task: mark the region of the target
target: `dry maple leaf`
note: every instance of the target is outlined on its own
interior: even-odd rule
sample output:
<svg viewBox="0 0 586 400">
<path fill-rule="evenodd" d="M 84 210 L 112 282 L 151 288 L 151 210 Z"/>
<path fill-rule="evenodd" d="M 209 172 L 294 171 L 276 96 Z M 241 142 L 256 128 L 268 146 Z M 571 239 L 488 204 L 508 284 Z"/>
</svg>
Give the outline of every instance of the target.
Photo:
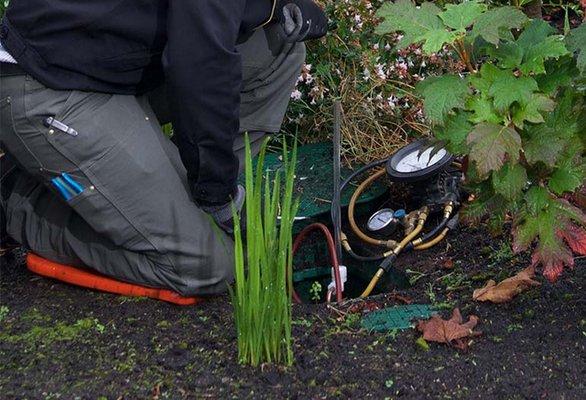
<svg viewBox="0 0 586 400">
<path fill-rule="evenodd" d="M 539 286 L 541 283 L 532 279 L 535 275 L 535 268 L 530 266 L 512 277 L 506 279 L 497 284 L 494 280 L 489 280 L 483 288 L 477 289 L 473 292 L 473 299 L 479 301 L 490 301 L 494 303 L 501 303 L 509 301 L 518 294 L 533 286 Z"/>
<path fill-rule="evenodd" d="M 448 320 L 444 320 L 440 317 L 436 315 L 432 316 L 431 319 L 424 321 L 419 321 L 416 328 L 423 333 L 423 338 L 427 341 L 431 341 L 450 344 L 454 344 L 460 348 L 465 348 L 468 344 L 460 339 L 479 335 L 482 333 L 473 331 L 478 322 L 478 316 L 470 315 L 468 322 L 464 323 L 460 312 L 458 308 L 453 310 L 452 317 Z"/>
</svg>

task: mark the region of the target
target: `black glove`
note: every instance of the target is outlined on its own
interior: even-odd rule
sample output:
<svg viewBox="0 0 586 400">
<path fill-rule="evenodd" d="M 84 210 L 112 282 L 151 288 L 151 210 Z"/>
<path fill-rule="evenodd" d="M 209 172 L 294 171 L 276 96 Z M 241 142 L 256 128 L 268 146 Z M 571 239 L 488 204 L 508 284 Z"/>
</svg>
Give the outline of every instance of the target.
<svg viewBox="0 0 586 400">
<path fill-rule="evenodd" d="M 283 31 L 285 41 L 290 42 L 299 42 L 323 37 L 327 33 L 328 21 L 324 11 L 312 0 L 276 0 L 274 21 L 279 23 Z"/>
<path fill-rule="evenodd" d="M 243 205 L 245 200 L 245 188 L 239 184 L 232 198 L 232 200 L 225 204 L 219 205 L 200 205 L 201 209 L 212 217 L 215 222 L 223 231 L 232 236 L 234 232 L 233 207 L 234 206 L 240 218 L 240 227 L 242 232 L 245 232 L 246 228 L 246 219 L 244 215 Z"/>
</svg>

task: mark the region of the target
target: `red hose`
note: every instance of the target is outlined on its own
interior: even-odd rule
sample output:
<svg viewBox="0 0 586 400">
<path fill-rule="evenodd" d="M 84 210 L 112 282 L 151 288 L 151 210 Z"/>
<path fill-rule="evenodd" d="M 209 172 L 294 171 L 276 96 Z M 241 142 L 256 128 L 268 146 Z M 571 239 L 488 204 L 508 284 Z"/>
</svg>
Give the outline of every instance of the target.
<svg viewBox="0 0 586 400">
<path fill-rule="evenodd" d="M 313 223 L 302 230 L 295 239 L 292 251 L 294 255 L 301 244 L 309 233 L 315 230 L 320 230 L 325 236 L 332 265 L 336 287 L 336 294 L 337 302 L 341 302 L 342 300 L 341 280 L 338 261 L 333 238 L 327 227 L 321 223 Z M 296 291 L 292 287 L 292 296 L 295 302 L 300 303 L 302 302 Z"/>
</svg>

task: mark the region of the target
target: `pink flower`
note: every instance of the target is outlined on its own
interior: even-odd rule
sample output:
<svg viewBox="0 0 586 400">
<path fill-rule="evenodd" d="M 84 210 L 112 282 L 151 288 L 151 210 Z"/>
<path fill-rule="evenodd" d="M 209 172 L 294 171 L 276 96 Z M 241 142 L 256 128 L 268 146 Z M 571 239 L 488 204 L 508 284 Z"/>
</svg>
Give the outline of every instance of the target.
<svg viewBox="0 0 586 400">
<path fill-rule="evenodd" d="M 291 99 L 296 100 L 300 100 L 302 96 L 302 93 L 300 91 L 296 89 L 291 94 Z"/>
</svg>

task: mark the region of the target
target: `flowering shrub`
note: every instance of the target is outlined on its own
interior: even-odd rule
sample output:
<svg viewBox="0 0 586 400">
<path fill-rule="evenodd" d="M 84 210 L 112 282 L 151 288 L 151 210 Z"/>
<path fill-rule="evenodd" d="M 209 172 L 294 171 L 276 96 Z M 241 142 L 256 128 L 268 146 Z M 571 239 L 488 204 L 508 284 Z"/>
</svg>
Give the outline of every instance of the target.
<svg viewBox="0 0 586 400">
<path fill-rule="evenodd" d="M 412 94 L 415 84 L 430 75 L 445 72 L 459 72 L 465 68 L 464 64 L 450 57 L 447 51 L 441 50 L 426 56 L 417 44 L 397 51 L 395 44 L 403 37 L 399 34 L 382 37 L 373 33 L 378 22 L 375 12 L 383 2 L 379 0 L 322 0 L 332 25 L 330 32 L 323 40 L 308 43 L 308 55 L 307 62 L 292 94 L 292 99 L 285 126 L 285 132 L 296 134 L 305 142 L 325 140 L 332 127 L 332 104 L 334 99 L 341 99 L 343 107 L 343 149 L 345 158 L 365 162 L 387 156 L 412 135 L 427 132 L 420 100 Z"/>
<path fill-rule="evenodd" d="M 473 0 L 440 8 L 429 1 L 417 7 L 411 0 L 398 0 L 384 4 L 378 13 L 384 20 L 376 30 L 382 34 L 404 33 L 401 48 L 419 42 L 425 52 L 432 53 L 449 46 L 466 67 L 466 73 L 435 76 L 417 84 L 416 91 L 422 96 L 426 119 L 433 125 L 435 135 L 454 152 L 468 157 L 469 163 L 467 179 L 477 198 L 466 209 L 468 217 L 488 217 L 494 227 L 500 229 L 507 218 L 513 221 L 513 250 L 524 250 L 535 244 L 532 261 L 533 265 L 542 265 L 547 278 L 554 281 L 566 266 L 574 266 L 572 252 L 586 256 L 586 214 L 564 198 L 582 186 L 586 177 L 585 143 L 586 121 L 586 23 L 572 30 L 566 23 L 564 35 L 560 34 L 549 24 L 539 19 L 529 20 L 519 8 L 507 6 L 488 9 L 486 2 Z"/>
</svg>

